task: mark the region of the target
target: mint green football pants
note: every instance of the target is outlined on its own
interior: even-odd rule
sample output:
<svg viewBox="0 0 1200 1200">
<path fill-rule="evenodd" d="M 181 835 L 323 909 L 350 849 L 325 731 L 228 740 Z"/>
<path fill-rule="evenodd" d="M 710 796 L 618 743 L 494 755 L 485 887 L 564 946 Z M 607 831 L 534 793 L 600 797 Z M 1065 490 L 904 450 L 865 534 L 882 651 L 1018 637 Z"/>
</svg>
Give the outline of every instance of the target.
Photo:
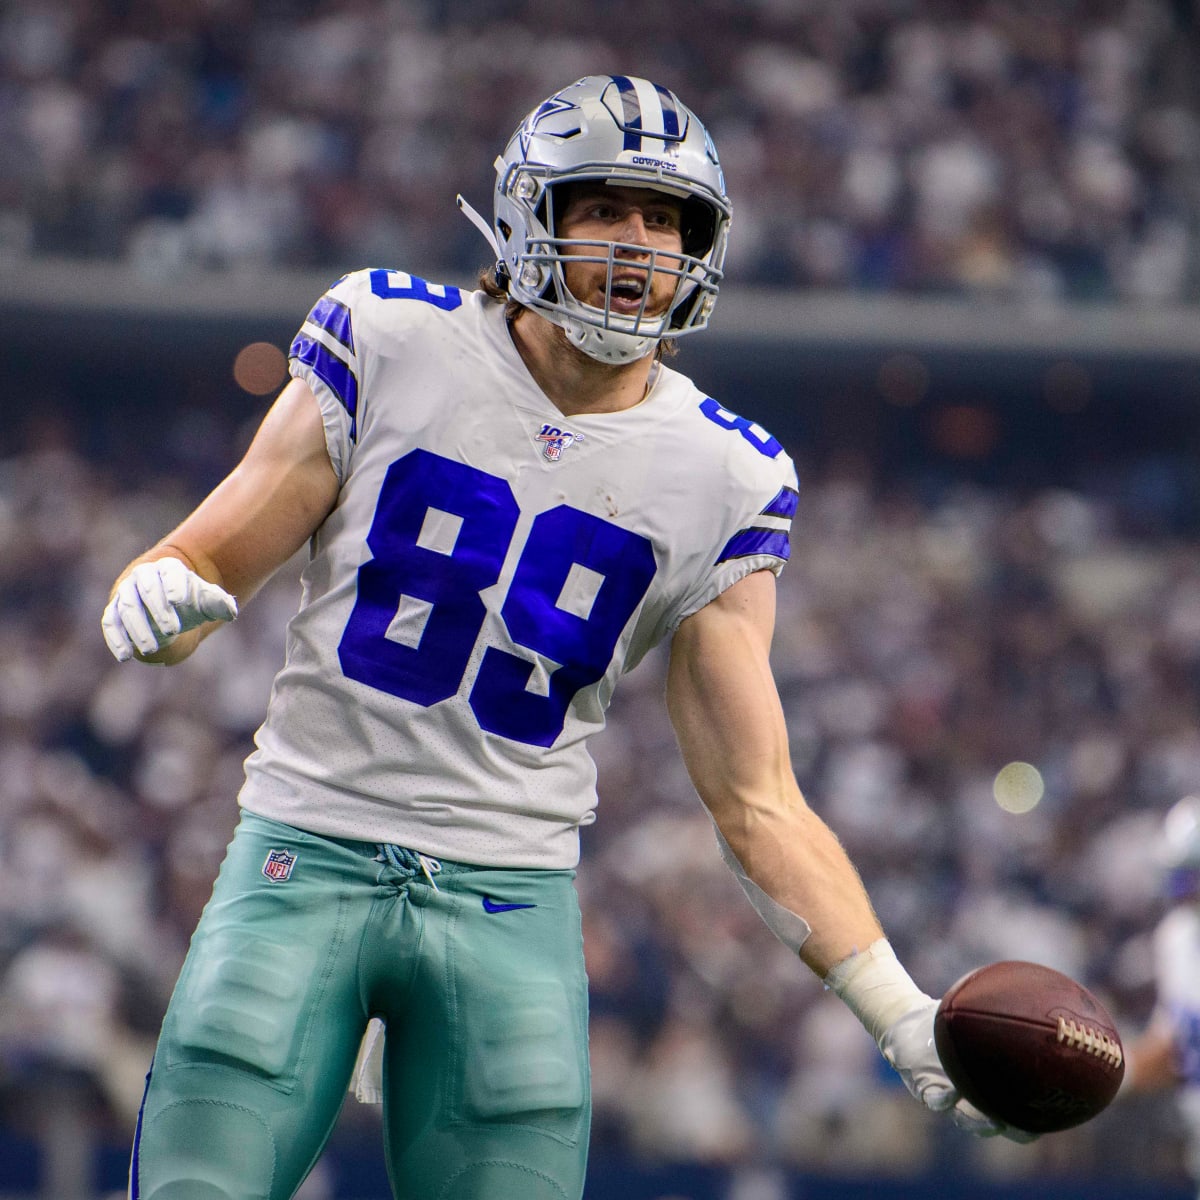
<svg viewBox="0 0 1200 1200">
<path fill-rule="evenodd" d="M 505 870 L 443 862 L 437 875 L 380 860 L 374 845 L 328 839 L 244 812 L 193 940 L 163 1024 L 135 1136 L 129 1187 L 132 1200 L 288 1200 L 317 1161 L 341 1109 L 364 1028 L 373 1014 L 387 1021 L 383 1116 L 387 1170 L 397 1200 L 573 1200 L 582 1195 L 590 1115 L 586 989 L 579 910 L 571 871 Z"/>
</svg>

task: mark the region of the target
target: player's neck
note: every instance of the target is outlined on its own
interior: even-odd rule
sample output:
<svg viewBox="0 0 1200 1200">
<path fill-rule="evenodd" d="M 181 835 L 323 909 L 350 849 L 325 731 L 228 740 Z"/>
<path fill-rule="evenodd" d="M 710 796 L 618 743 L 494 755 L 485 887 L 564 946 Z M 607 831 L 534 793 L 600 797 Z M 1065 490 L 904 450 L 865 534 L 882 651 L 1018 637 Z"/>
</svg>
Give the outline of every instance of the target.
<svg viewBox="0 0 1200 1200">
<path fill-rule="evenodd" d="M 569 343 L 560 327 L 525 309 L 511 322 L 512 339 L 528 370 L 546 396 L 565 416 L 617 412 L 634 407 L 645 398 L 654 359 L 652 355 L 628 364 L 606 364 L 591 358 Z"/>
</svg>

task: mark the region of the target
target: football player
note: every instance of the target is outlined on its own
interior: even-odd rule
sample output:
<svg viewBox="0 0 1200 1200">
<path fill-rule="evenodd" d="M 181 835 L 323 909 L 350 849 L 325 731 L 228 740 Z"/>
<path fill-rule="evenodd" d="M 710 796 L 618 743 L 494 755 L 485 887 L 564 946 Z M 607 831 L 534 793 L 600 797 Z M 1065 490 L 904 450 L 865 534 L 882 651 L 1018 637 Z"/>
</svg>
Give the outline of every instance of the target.
<svg viewBox="0 0 1200 1200">
<path fill-rule="evenodd" d="M 595 819 L 595 772 L 588 750 L 618 679 L 664 638 L 671 642 L 667 704 L 692 781 L 713 818 L 721 851 L 770 929 L 852 1007 L 915 1096 L 980 1134 L 1000 1130 L 959 1100 L 932 1048 L 933 1002 L 897 963 L 851 862 L 798 790 L 769 661 L 776 575 L 786 561 L 798 490 L 790 457 L 768 432 L 703 394 L 664 362 L 665 347 L 706 327 L 719 291 L 731 212 L 717 153 L 701 121 L 668 89 L 637 77 L 593 75 L 557 92 L 527 115 L 498 159 L 491 221 L 461 203 L 495 251 L 484 287 L 474 293 L 387 268 L 349 273 L 316 302 L 291 346 L 291 376 L 240 463 L 180 526 L 123 572 L 103 616 L 103 633 L 117 659 L 177 663 L 243 605 L 278 566 L 308 542 L 300 605 L 240 795 L 241 817 L 165 1017 L 133 1148 L 131 1192 L 143 1200 L 289 1198 L 322 1152 L 369 1024 L 387 1028 L 365 1065 L 380 1059 L 388 1169 L 397 1195 L 555 1200 L 582 1195 L 589 1120 L 586 988 L 574 878 L 580 829 Z"/>
<path fill-rule="evenodd" d="M 1167 895 L 1172 904 L 1154 933 L 1154 960 L 1157 1003 L 1148 1028 L 1128 1046 L 1123 1092 L 1132 1093 L 1178 1088 L 1178 1103 L 1187 1139 L 1187 1165 L 1192 1176 L 1200 1186 L 1200 797 L 1189 795 L 1173 806 L 1164 821 L 1161 849 Z"/>
</svg>

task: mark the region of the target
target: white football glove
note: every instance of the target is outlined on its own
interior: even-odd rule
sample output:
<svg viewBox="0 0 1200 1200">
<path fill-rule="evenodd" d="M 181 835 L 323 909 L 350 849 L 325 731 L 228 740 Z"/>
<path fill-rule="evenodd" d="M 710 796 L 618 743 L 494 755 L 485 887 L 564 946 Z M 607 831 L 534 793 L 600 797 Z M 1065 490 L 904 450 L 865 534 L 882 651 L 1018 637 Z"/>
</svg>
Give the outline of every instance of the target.
<svg viewBox="0 0 1200 1200">
<path fill-rule="evenodd" d="M 236 599 L 219 586 L 205 580 L 176 558 L 167 557 L 136 566 L 118 586 L 101 619 L 102 632 L 109 649 L 119 662 L 128 661 L 137 651 L 146 656 L 166 646 L 182 633 L 212 620 L 231 621 L 239 613 Z"/>
<path fill-rule="evenodd" d="M 899 1075 L 911 1094 L 934 1112 L 947 1112 L 958 1127 L 975 1136 L 988 1137 L 999 1135 L 1020 1143 L 1032 1142 L 1038 1135 L 1024 1132 L 987 1117 L 962 1097 L 947 1076 L 937 1052 L 934 1037 L 934 1018 L 939 1004 L 935 999 L 927 998 L 927 1002 L 906 1012 L 885 1029 L 879 1039 L 880 1051 Z"/>
<path fill-rule="evenodd" d="M 1030 1142 L 1036 1137 L 990 1119 L 960 1096 L 944 1069 L 937 1052 L 934 1037 L 934 1020 L 939 1003 L 921 990 L 903 969 L 887 940 L 881 937 L 863 952 L 849 955 L 828 972 L 824 982 L 848 1005 L 876 1041 L 887 1062 L 895 1069 L 911 1094 L 933 1112 L 948 1112 L 957 1126 L 974 1135 L 986 1137 L 1002 1135 L 1019 1142 Z"/>
</svg>

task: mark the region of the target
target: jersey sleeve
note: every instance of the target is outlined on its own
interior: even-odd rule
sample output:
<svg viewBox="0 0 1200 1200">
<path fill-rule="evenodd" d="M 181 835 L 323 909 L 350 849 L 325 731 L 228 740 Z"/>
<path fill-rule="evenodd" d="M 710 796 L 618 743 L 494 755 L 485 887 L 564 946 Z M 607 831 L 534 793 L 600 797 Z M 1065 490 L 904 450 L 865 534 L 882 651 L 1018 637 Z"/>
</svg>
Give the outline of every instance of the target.
<svg viewBox="0 0 1200 1200">
<path fill-rule="evenodd" d="M 794 463 L 778 443 L 770 438 L 768 448 L 778 448 L 772 457 L 760 449 L 740 452 L 740 461 L 731 464 L 730 494 L 725 513 L 726 517 L 710 558 L 672 612 L 668 630 L 673 633 L 680 623 L 753 571 L 765 569 L 779 575 L 790 556 L 790 531 L 800 496 Z"/>
<path fill-rule="evenodd" d="M 350 454 L 357 437 L 361 413 L 361 381 L 363 377 L 360 336 L 356 336 L 355 303 L 362 289 L 361 272 L 337 280 L 312 308 L 292 342 L 289 351 L 289 370 L 292 377 L 305 380 L 320 405 L 329 456 L 340 484 L 344 482 L 349 469 Z"/>
</svg>

